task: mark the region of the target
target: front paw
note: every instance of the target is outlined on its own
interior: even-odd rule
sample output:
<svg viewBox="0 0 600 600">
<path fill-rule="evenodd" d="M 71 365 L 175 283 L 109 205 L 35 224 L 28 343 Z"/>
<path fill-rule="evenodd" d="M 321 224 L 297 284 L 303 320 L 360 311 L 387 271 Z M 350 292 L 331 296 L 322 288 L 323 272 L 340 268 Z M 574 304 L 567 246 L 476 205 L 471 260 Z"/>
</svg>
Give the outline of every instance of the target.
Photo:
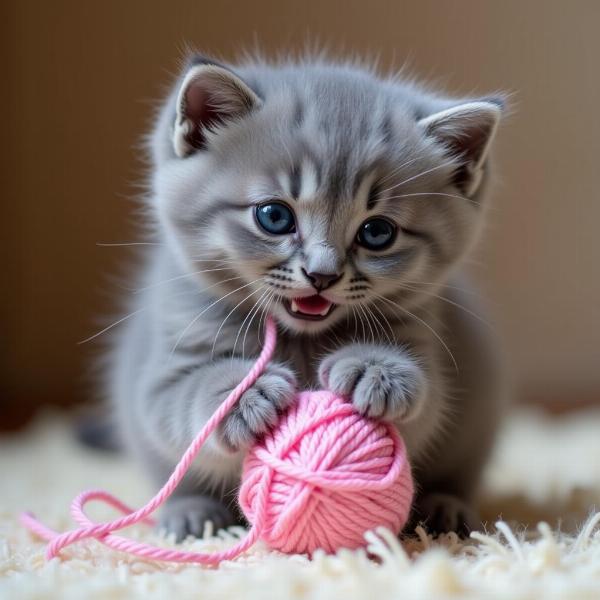
<svg viewBox="0 0 600 600">
<path fill-rule="evenodd" d="M 258 378 L 254 385 L 245 392 L 231 411 L 219 426 L 218 435 L 221 442 L 227 450 L 235 452 L 241 449 L 247 449 L 259 438 L 277 423 L 280 414 L 284 412 L 294 399 L 296 389 L 295 378 L 292 372 L 282 365 L 272 364 L 267 369 L 265 373 Z M 250 370 L 243 366 L 244 373 Z"/>
<path fill-rule="evenodd" d="M 474 508 L 462 499 L 451 494 L 439 493 L 430 493 L 417 500 L 413 510 L 413 521 L 423 523 L 427 530 L 435 536 L 443 533 L 454 532 L 463 538 L 469 537 L 470 532 L 481 528 L 481 520 Z"/>
<path fill-rule="evenodd" d="M 337 351 L 324 359 L 319 368 L 319 377 L 322 385 L 333 392 L 349 397 L 358 411 L 362 414 L 370 417 L 391 420 L 408 420 L 416 415 L 425 391 L 425 379 L 421 368 L 412 358 L 398 349 L 367 345 L 354 345 Z"/>
</svg>

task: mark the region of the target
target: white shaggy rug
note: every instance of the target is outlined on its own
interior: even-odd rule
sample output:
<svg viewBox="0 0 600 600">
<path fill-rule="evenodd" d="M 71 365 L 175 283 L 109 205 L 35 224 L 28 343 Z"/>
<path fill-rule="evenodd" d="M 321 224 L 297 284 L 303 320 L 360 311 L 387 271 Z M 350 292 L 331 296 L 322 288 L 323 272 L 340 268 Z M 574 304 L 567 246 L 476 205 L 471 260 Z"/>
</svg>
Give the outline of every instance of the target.
<svg viewBox="0 0 600 600">
<path fill-rule="evenodd" d="M 434 540 L 418 529 L 419 537 L 401 544 L 385 531 L 368 533 L 369 550 L 378 560 L 368 558 L 365 552 L 341 552 L 336 556 L 317 555 L 312 561 L 302 556 L 284 556 L 257 546 L 247 555 L 213 570 L 194 566 L 153 563 L 110 551 L 94 541 L 82 543 L 63 551 L 62 559 L 43 560 L 44 544 L 22 529 L 15 518 L 22 508 L 32 509 L 43 521 L 57 529 L 71 527 L 67 508 L 78 491 L 92 487 L 107 489 L 137 507 L 151 494 L 140 473 L 125 459 L 80 448 L 74 441 L 66 421 L 54 415 L 41 419 L 24 434 L 0 438 L 0 599 L 17 599 L 207 599 L 247 598 L 260 600 L 311 599 L 434 599 L 438 598 L 499 599 L 600 599 L 600 514 L 595 514 L 594 503 L 600 505 L 600 413 L 587 413 L 550 420 L 531 412 L 518 412 L 510 419 L 488 472 L 480 505 L 488 524 L 487 532 L 461 542 L 453 533 Z M 215 538 L 207 530 L 205 539 L 185 542 L 184 548 L 204 551 L 224 547 L 244 532 L 234 530 Z M 130 529 L 129 535 L 167 545 L 171 543 L 144 527 Z M 93 517 L 106 518 L 113 516 L 99 510 Z"/>
</svg>

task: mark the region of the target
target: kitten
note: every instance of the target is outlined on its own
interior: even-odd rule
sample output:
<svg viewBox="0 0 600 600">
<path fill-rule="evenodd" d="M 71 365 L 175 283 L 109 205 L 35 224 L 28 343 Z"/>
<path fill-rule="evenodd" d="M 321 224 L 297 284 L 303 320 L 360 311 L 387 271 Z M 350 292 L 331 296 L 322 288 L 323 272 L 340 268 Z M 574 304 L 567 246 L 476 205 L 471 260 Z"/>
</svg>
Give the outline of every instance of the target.
<svg viewBox="0 0 600 600">
<path fill-rule="evenodd" d="M 470 503 L 497 428 L 501 403 L 492 342 L 472 313 L 475 308 L 457 271 L 482 226 L 489 175 L 488 153 L 503 107 L 502 98 L 456 100 L 431 93 L 412 82 L 380 78 L 366 68 L 317 60 L 273 65 L 256 62 L 231 68 L 200 57 L 192 59 L 161 111 L 150 142 L 152 163 L 150 210 L 157 243 L 149 250 L 138 293 L 131 299 L 131 315 L 114 341 L 108 383 L 124 441 L 159 485 L 163 483 L 188 444 L 229 392 L 247 373 L 259 350 L 265 313 L 274 314 L 280 329 L 276 358 L 200 453 L 195 465 L 161 514 L 161 524 L 178 539 L 202 533 L 206 519 L 223 528 L 238 518 L 233 502 L 245 450 L 279 419 L 297 389 L 322 386 L 347 395 L 362 414 L 394 422 L 406 441 L 418 487 L 414 518 L 426 520 L 430 529 L 465 531 L 479 524 Z"/>
</svg>

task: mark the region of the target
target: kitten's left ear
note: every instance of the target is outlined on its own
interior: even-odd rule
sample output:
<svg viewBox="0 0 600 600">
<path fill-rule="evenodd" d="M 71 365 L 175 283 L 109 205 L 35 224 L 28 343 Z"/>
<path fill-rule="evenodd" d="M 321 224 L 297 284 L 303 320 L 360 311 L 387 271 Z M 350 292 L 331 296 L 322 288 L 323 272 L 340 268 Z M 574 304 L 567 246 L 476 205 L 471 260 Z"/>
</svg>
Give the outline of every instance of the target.
<svg viewBox="0 0 600 600">
<path fill-rule="evenodd" d="M 462 160 L 463 164 L 456 174 L 455 181 L 456 185 L 468 196 L 475 193 L 481 181 L 484 166 L 490 146 L 495 134 L 501 113 L 502 101 L 489 101 L 485 100 L 466 103 L 439 112 L 421 119 L 418 123 L 423 129 L 426 135 L 432 137 L 445 146 L 456 156 Z"/>
<path fill-rule="evenodd" d="M 240 78 L 224 66 L 204 62 L 192 66 L 187 72 L 180 86 L 176 102 L 176 117 L 173 130 L 173 146 L 177 156 L 184 157 L 204 147 L 207 131 L 216 126 L 222 125 L 235 118 L 240 117 L 261 105 L 261 101 L 257 94 Z"/>
</svg>

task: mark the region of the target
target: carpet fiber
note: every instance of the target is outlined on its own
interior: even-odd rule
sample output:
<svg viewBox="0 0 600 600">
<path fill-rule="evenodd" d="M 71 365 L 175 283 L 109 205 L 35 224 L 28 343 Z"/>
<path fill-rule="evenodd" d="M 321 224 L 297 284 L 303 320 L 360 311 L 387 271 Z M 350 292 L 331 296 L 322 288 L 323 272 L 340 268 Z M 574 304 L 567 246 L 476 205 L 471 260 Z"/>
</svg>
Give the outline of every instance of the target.
<svg viewBox="0 0 600 600">
<path fill-rule="evenodd" d="M 304 599 L 433 599 L 437 598 L 502 599 L 575 599 L 600 598 L 600 513 L 596 514 L 594 505 L 600 505 L 600 414 L 592 412 L 550 420 L 534 413 L 520 411 L 509 419 L 486 477 L 479 507 L 487 522 L 487 533 L 462 541 L 452 533 L 433 540 L 420 528 L 418 536 L 400 543 L 385 530 L 367 534 L 371 558 L 364 552 L 341 552 L 335 556 L 317 555 L 312 561 L 302 556 L 282 556 L 259 545 L 246 555 L 215 569 L 155 563 L 110 551 L 94 541 L 84 542 L 63 551 L 62 558 L 46 563 L 43 556 L 44 544 L 22 529 L 15 518 L 21 508 L 32 509 L 46 524 L 61 530 L 72 526 L 67 510 L 71 500 L 82 489 L 93 487 L 109 490 L 133 506 L 139 506 L 152 494 L 139 471 L 125 459 L 80 448 L 73 440 L 67 421 L 53 414 L 38 420 L 26 433 L 0 438 L 0 599 L 147 599 L 186 598 L 209 599 L 242 598 L 266 600 Z M 184 542 L 185 549 L 200 551 L 223 549 L 244 532 L 235 529 L 214 538 L 208 528 L 204 539 Z M 142 525 L 128 530 L 127 535 L 166 546 L 173 544 Z M 104 519 L 114 516 L 91 506 L 91 518 Z"/>
</svg>

